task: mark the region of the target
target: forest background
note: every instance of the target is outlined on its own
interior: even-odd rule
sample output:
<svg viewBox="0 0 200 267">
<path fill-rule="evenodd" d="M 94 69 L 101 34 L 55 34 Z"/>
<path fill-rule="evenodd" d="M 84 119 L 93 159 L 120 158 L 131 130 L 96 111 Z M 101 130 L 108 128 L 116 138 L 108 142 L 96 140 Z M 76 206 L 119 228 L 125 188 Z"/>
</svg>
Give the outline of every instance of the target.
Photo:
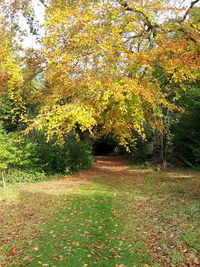
<svg viewBox="0 0 200 267">
<path fill-rule="evenodd" d="M 200 11 L 198 0 L 189 2 L 186 7 L 176 5 L 172 2 L 160 0 L 150 1 L 129 1 L 117 0 L 93 1 L 53 0 L 28 1 L 0 0 L 0 31 L 1 35 L 0 48 L 0 120 L 1 124 L 0 139 L 0 166 L 4 184 L 10 182 L 41 181 L 56 173 L 72 173 L 90 168 L 93 161 L 93 154 L 103 154 L 114 150 L 126 154 L 135 162 L 151 164 L 160 170 L 176 165 L 183 167 L 198 167 L 200 163 L 200 112 L 199 61 L 199 35 Z M 36 3 L 41 4 L 44 14 L 38 21 Z M 32 47 L 26 43 L 38 40 Z"/>
</svg>

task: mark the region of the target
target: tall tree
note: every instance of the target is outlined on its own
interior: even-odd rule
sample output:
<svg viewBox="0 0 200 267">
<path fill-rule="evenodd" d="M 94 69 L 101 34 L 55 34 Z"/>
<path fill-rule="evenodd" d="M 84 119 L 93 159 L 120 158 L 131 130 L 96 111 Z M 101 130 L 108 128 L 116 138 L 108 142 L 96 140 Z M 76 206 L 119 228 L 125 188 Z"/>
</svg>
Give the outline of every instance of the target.
<svg viewBox="0 0 200 267">
<path fill-rule="evenodd" d="M 44 127 L 49 135 L 58 134 L 61 138 L 67 132 L 79 129 L 83 131 L 89 131 L 91 135 L 95 137 L 112 132 L 124 146 L 132 137 L 132 129 L 136 130 L 139 134 L 143 136 L 144 124 L 150 124 L 153 128 L 162 126 L 162 107 L 172 109 L 176 107 L 168 101 L 171 94 L 176 94 L 177 86 L 173 88 L 174 83 L 184 89 L 184 83 L 188 80 L 194 81 L 198 77 L 199 59 L 199 35 L 197 22 L 188 19 L 188 15 L 198 0 L 193 1 L 187 10 L 171 7 L 163 0 L 148 1 L 144 0 L 135 1 L 123 0 L 70 0 L 66 1 L 60 0 L 43 1 L 46 7 L 45 36 L 42 46 L 43 63 L 37 66 L 28 80 L 29 81 L 38 73 L 43 72 L 44 82 L 43 90 L 39 92 L 40 100 L 42 104 L 40 115 L 36 118 L 32 127 Z M 170 11 L 170 19 L 166 18 Z"/>
</svg>

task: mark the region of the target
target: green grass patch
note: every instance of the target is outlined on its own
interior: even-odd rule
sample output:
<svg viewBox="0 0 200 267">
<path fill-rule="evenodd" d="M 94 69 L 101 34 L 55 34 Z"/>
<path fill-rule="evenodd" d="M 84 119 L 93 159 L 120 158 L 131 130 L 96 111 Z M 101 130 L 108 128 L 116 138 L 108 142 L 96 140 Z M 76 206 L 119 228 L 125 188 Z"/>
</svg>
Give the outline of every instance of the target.
<svg viewBox="0 0 200 267">
<path fill-rule="evenodd" d="M 137 242 L 133 242 L 127 234 L 125 224 L 125 218 L 120 215 L 123 210 L 123 205 L 116 201 L 115 196 L 95 193 L 88 196 L 75 196 L 67 201 L 66 206 L 60 210 L 56 216 L 49 219 L 44 229 L 44 234 L 35 240 L 31 251 L 27 258 L 23 263 L 25 265 L 31 262 L 30 266 L 36 266 L 46 264 L 50 266 L 81 266 L 85 264 L 89 266 L 116 266 L 116 264 L 123 264 L 127 266 L 133 266 L 133 264 L 140 266 L 145 263 L 150 261 L 151 257 L 145 250 L 142 238 L 138 239 Z"/>
</svg>

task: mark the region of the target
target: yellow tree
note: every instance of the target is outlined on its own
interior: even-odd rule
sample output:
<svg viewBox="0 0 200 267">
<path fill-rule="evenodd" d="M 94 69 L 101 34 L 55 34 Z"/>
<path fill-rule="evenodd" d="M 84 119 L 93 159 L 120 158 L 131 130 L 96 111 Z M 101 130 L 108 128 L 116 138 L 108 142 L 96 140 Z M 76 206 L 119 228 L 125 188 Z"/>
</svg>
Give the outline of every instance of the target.
<svg viewBox="0 0 200 267">
<path fill-rule="evenodd" d="M 25 17 L 29 18 L 33 9 L 31 1 L 24 0 L 20 1 L 12 0 L 0 0 L 0 37 L 1 35 L 0 44 L 0 90 L 1 96 L 11 103 L 12 108 L 9 115 L 13 121 L 20 119 L 18 118 L 24 119 L 23 115 L 25 114 L 25 105 L 23 97 L 27 92 L 33 94 L 34 89 L 31 83 L 33 78 L 38 70 L 41 66 L 40 54 L 38 51 L 37 53 L 32 49 L 28 49 L 25 47 L 23 47 L 20 41 L 25 34 L 20 27 L 20 20 Z"/>
<path fill-rule="evenodd" d="M 12 110 L 13 116 L 14 117 L 17 115 L 19 107 L 21 106 L 21 100 L 20 91 L 22 87 L 23 79 L 21 74 L 20 65 L 17 54 L 14 52 L 16 47 L 14 45 L 14 30 L 12 22 L 16 9 L 15 5 L 9 5 L 9 1 L 0 1 L 0 37 L 1 35 L 0 44 L 0 91 L 1 95 L 5 93 L 7 94 L 8 98 L 12 101 L 16 103 L 15 109 Z"/>
<path fill-rule="evenodd" d="M 193 7 L 199 0 L 193 1 L 187 10 L 168 6 L 164 0 L 149 1 L 145 0 L 132 1 L 126 0 L 65 0 L 52 0 L 46 10 L 45 33 L 43 45 L 43 55 L 47 64 L 41 69 L 44 73 L 45 85 L 39 99 L 43 104 L 40 114 L 35 120 L 34 127 L 45 128 L 50 136 L 56 133 L 61 137 L 67 132 L 75 130 L 78 126 L 83 131 L 88 131 L 94 137 L 112 132 L 124 146 L 132 137 L 132 129 L 136 130 L 139 134 L 143 135 L 144 125 L 149 124 L 153 127 L 161 127 L 162 107 L 171 109 L 175 108 L 168 100 L 169 96 L 176 93 L 174 84 L 184 89 L 184 85 L 187 80 L 195 81 L 198 76 L 199 62 L 199 28 L 198 24 L 189 19 L 189 14 Z M 165 83 L 161 82 L 165 76 Z M 170 18 L 166 18 L 170 13 Z"/>
<path fill-rule="evenodd" d="M 29 11 L 31 7 L 29 1 L 25 0 L 20 1 L 12 0 L 0 0 L 0 33 L 1 37 L 0 42 L 0 63 L 1 85 L 1 89 L 11 90 L 17 87 L 21 87 L 23 79 L 22 80 L 21 70 L 22 64 L 20 56 L 20 51 L 22 54 L 22 48 L 19 44 L 19 39 L 21 38 L 22 32 L 20 32 L 19 23 L 20 18 Z"/>
</svg>

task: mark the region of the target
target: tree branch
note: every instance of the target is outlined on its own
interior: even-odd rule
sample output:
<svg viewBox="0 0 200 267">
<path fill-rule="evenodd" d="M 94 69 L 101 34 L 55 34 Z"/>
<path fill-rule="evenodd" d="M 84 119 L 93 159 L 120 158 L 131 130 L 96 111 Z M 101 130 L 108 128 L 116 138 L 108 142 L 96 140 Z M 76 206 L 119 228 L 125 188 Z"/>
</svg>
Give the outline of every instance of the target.
<svg viewBox="0 0 200 267">
<path fill-rule="evenodd" d="M 30 82 L 38 75 L 44 71 L 46 67 L 41 67 L 41 68 L 34 72 L 29 78 L 25 80 L 23 86 L 25 86 Z"/>
<path fill-rule="evenodd" d="M 200 0 L 193 0 L 195 1 L 191 2 L 190 6 L 185 13 L 183 17 L 180 21 L 180 22 L 184 22 L 187 16 L 195 4 L 199 2 Z"/>
<path fill-rule="evenodd" d="M 118 0 L 119 4 L 123 6 L 124 7 L 126 11 L 130 11 L 141 14 L 145 20 L 145 24 L 148 26 L 148 30 L 150 30 L 156 27 L 157 27 L 159 26 L 155 23 L 151 22 L 149 18 L 142 11 L 137 9 L 138 8 L 130 7 L 127 3 L 127 2 L 122 0 Z"/>
<path fill-rule="evenodd" d="M 44 3 L 46 2 L 43 0 L 39 0 L 42 5 L 46 8 L 48 8 L 48 3 Z"/>
</svg>

